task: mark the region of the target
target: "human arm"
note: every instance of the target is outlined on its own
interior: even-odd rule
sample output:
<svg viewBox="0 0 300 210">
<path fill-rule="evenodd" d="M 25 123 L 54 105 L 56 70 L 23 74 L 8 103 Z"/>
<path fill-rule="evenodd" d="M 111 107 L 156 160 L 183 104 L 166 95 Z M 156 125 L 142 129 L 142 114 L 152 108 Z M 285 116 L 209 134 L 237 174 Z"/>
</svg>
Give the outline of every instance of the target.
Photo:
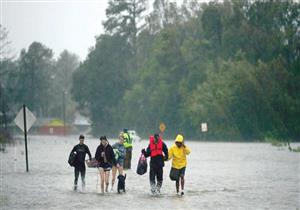
<svg viewBox="0 0 300 210">
<path fill-rule="evenodd" d="M 172 159 L 173 155 L 173 151 L 172 146 L 170 149 L 169 147 L 168 154 L 168 160 Z"/>
<path fill-rule="evenodd" d="M 97 161 L 101 161 L 100 160 L 101 155 L 100 146 L 98 146 L 95 154 L 95 158 Z"/>
<path fill-rule="evenodd" d="M 146 158 L 150 156 L 151 152 L 150 147 L 150 143 L 147 148 L 145 149 L 147 150 L 143 149 L 142 152 L 143 154 Z"/>
<path fill-rule="evenodd" d="M 76 152 L 76 146 L 78 145 L 75 145 L 71 151 L 70 153 Z"/>
<path fill-rule="evenodd" d="M 113 149 L 109 144 L 108 147 L 109 145 L 108 150 L 109 154 L 110 152 L 111 161 L 113 165 L 116 165 L 116 160 L 115 155 Z"/>
<path fill-rule="evenodd" d="M 88 154 L 89 158 L 90 162 L 92 158 L 92 157 L 89 149 L 87 145 L 86 148 L 86 153 Z"/>
<path fill-rule="evenodd" d="M 191 151 L 191 149 L 189 147 L 184 144 L 183 145 L 185 154 L 189 155 Z"/>
<path fill-rule="evenodd" d="M 164 160 L 167 161 L 168 159 L 168 149 L 165 143 L 163 143 L 163 148 L 164 156 Z"/>
</svg>

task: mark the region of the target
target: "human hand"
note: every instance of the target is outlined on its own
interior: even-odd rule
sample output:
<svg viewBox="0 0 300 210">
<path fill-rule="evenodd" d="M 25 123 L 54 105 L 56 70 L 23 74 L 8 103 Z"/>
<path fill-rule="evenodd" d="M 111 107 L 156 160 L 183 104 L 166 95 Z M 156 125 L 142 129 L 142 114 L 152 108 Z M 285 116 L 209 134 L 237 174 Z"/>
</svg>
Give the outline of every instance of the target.
<svg viewBox="0 0 300 210">
<path fill-rule="evenodd" d="M 146 150 L 143 148 L 141 151 L 141 153 L 145 155 L 146 154 Z"/>
</svg>

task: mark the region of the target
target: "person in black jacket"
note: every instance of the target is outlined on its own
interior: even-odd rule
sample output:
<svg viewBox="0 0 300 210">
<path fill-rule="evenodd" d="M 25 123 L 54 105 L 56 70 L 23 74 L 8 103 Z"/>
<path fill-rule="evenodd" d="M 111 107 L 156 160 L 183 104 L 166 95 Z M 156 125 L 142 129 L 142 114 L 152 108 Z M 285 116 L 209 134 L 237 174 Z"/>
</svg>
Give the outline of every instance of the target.
<svg viewBox="0 0 300 210">
<path fill-rule="evenodd" d="M 101 136 L 100 139 L 100 144 L 97 148 L 95 155 L 95 158 L 99 163 L 98 167 L 100 175 L 101 185 L 101 193 L 104 193 L 104 181 L 106 185 L 105 189 L 105 192 L 108 192 L 109 179 L 110 171 L 112 167 L 112 165 L 116 165 L 116 161 L 113 149 L 110 144 L 109 144 L 107 139 L 106 136 Z"/>
<path fill-rule="evenodd" d="M 154 136 L 150 136 L 149 140 L 150 140 L 149 144 L 146 150 L 142 148 L 142 153 L 147 157 L 151 156 L 150 165 L 150 175 L 149 173 L 151 191 L 152 195 L 156 195 L 155 194 L 159 195 L 163 180 L 163 173 L 164 161 L 168 159 L 168 149 L 166 145 L 162 140 L 162 138 L 158 135 L 160 134 L 154 134 Z M 155 179 L 155 178 L 157 179 L 157 184 Z"/>
<path fill-rule="evenodd" d="M 79 141 L 80 143 L 74 146 L 71 152 L 71 153 L 74 152 L 76 153 L 76 158 L 74 164 L 74 173 L 75 177 L 74 182 L 74 190 L 77 190 L 77 185 L 78 181 L 79 173 L 81 174 L 82 186 L 82 190 L 86 189 L 85 188 L 85 175 L 86 171 L 85 162 L 85 157 L 87 153 L 89 156 L 90 161 L 92 157 L 89 149 L 87 145 L 84 144 L 84 136 L 82 135 L 79 136 Z"/>
</svg>

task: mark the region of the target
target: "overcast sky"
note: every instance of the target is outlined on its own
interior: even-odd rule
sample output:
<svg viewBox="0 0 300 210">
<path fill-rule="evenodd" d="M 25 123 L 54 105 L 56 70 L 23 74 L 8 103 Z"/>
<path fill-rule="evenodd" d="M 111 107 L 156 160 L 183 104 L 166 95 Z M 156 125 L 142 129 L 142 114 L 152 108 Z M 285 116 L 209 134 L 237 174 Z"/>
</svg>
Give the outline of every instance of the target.
<svg viewBox="0 0 300 210">
<path fill-rule="evenodd" d="M 81 60 L 85 59 L 89 48 L 95 45 L 95 36 L 103 32 L 102 21 L 106 19 L 105 12 L 108 0 L 78 0 L 74 1 L 66 0 L 62 1 L 54 0 L 27 1 L 0 0 L 1 4 L 1 23 L 9 32 L 8 39 L 12 42 L 11 46 L 15 55 L 19 56 L 20 49 L 24 48 L 28 49 L 28 47 L 34 40 L 42 43 L 54 51 L 55 59 L 65 49 L 78 55 Z"/>
<path fill-rule="evenodd" d="M 61 52 L 65 49 L 78 55 L 82 61 L 85 59 L 88 53 L 89 48 L 95 46 L 95 37 L 103 33 L 102 21 L 106 20 L 105 10 L 108 5 L 108 0 L 0 0 L 0 23 L 9 31 L 8 40 L 11 41 L 12 54 L 18 57 L 21 49 L 25 48 L 27 49 L 32 42 L 37 41 L 43 44 L 54 51 L 54 57 L 57 58 Z M 148 3 L 147 7 L 148 13 L 151 9 L 151 3 Z M 183 0 L 170 0 L 181 4 Z M 198 0 L 202 2 L 207 0 Z M 153 0 L 149 0 L 149 2 L 153 2 Z"/>
</svg>

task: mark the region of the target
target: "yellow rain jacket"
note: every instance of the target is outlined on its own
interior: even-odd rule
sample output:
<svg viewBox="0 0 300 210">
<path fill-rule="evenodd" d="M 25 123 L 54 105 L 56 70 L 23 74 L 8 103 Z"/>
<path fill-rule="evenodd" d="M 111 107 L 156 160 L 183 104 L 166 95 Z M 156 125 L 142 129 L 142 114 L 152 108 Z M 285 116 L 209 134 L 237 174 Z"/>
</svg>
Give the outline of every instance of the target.
<svg viewBox="0 0 300 210">
<path fill-rule="evenodd" d="M 168 153 L 168 160 L 172 159 L 173 157 L 172 163 L 172 167 L 178 169 L 182 169 L 180 168 L 186 167 L 187 163 L 186 155 L 189 155 L 191 151 L 189 147 L 185 146 L 184 148 L 183 146 L 179 148 L 175 145 L 177 144 L 174 144 L 169 148 Z"/>
</svg>

